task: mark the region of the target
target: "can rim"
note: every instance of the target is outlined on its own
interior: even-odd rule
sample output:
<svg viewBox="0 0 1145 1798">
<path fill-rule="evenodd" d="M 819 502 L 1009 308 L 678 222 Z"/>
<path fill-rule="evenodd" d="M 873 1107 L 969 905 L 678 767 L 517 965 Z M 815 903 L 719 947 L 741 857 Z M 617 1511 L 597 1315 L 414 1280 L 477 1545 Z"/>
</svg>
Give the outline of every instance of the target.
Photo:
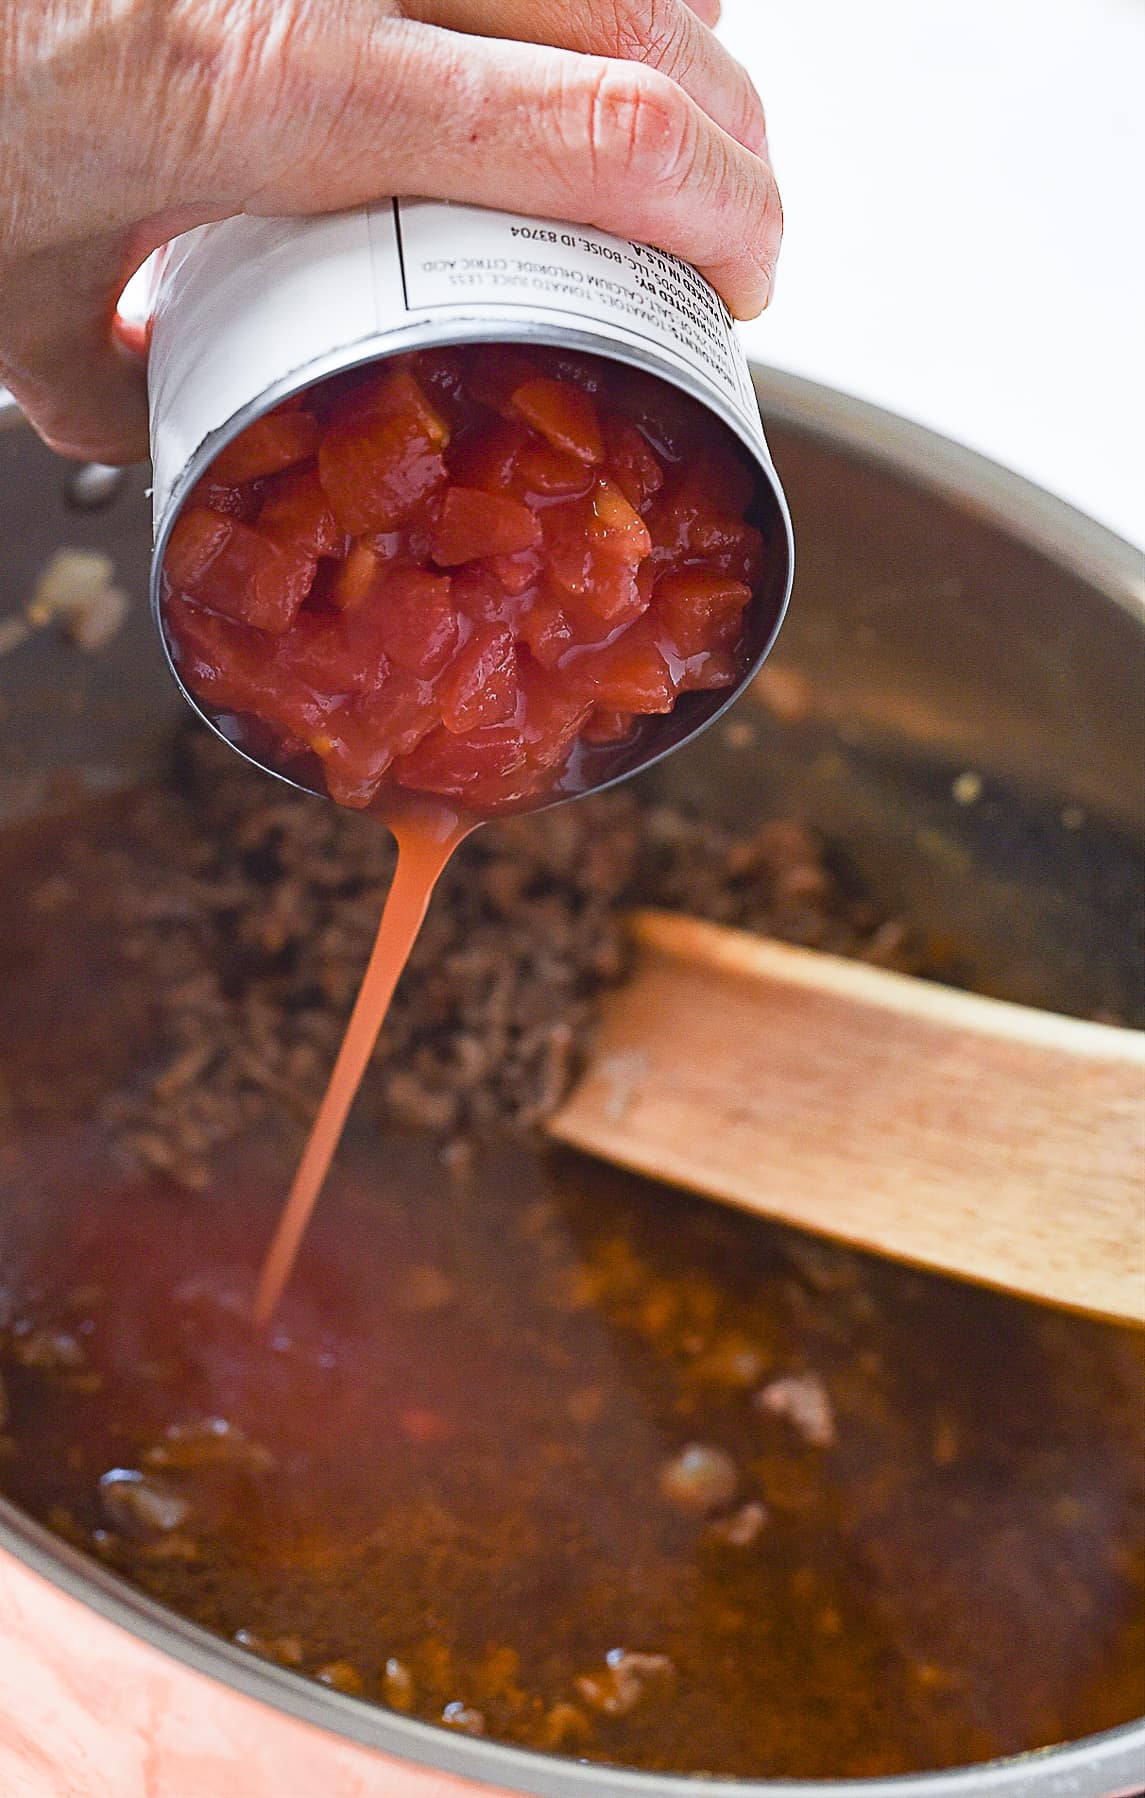
<svg viewBox="0 0 1145 1798">
<path fill-rule="evenodd" d="M 736 409 L 684 366 L 678 369 L 636 344 L 607 340 L 566 321 L 530 320 L 525 331 L 520 317 L 451 318 L 447 320 L 415 322 L 332 350 L 279 378 L 255 399 L 242 405 L 198 446 L 172 486 L 165 512 L 154 537 L 150 576 L 150 607 L 167 666 L 182 696 L 210 731 L 250 764 L 297 790 L 327 799 L 321 791 L 252 756 L 222 728 L 184 683 L 174 657 L 163 618 L 161 573 L 168 540 L 188 495 L 219 452 L 253 421 L 298 392 L 336 374 L 346 373 L 415 349 L 461 347 L 472 343 L 538 344 L 559 349 L 581 350 L 655 376 L 699 403 L 729 429 L 749 453 L 780 528 L 773 548 L 782 546 L 783 562 L 773 619 L 765 638 L 733 686 L 725 690 L 702 718 L 680 736 L 584 791 L 603 792 L 649 769 L 704 733 L 726 714 L 767 660 L 778 636 L 790 602 L 795 570 L 795 546 L 789 507 L 762 435 L 753 435 Z M 583 797 L 583 793 L 558 791 L 541 804 L 528 807 L 534 813 Z"/>
</svg>

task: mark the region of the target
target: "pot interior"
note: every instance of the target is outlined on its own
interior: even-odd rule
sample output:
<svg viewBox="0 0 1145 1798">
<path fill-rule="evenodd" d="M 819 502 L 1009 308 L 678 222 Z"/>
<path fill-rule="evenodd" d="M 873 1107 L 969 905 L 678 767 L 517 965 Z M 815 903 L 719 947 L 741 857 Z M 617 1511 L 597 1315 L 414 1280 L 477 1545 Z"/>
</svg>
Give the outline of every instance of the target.
<svg viewBox="0 0 1145 1798">
<path fill-rule="evenodd" d="M 1142 720 L 1135 693 L 1144 624 L 1098 567 L 1087 580 L 940 488 L 940 467 L 907 476 L 815 429 L 792 422 L 770 430 L 777 467 L 791 500 L 800 560 L 791 612 L 773 659 L 730 717 L 637 783 L 648 803 L 681 808 L 745 837 L 773 818 L 794 818 L 824 837 L 831 880 L 912 931 L 927 971 L 978 991 L 1080 1015 L 1142 1024 Z M 97 509 L 78 503 L 75 477 L 21 430 L 0 431 L 0 514 L 8 525 L 0 586 L 0 622 L 20 612 L 50 555 L 62 547 L 103 551 L 132 602 L 124 629 L 92 655 L 45 628 L 0 659 L 0 814 L 11 827 L 169 774 L 183 710 L 167 676 L 146 607 L 149 522 L 144 477 L 129 473 Z M 898 1355 L 911 1357 L 911 1318 L 926 1318 L 927 1353 L 940 1359 L 943 1337 L 966 1358 L 966 1385 L 981 1426 L 1000 1352 L 1036 1374 L 998 1388 L 1015 1403 L 1072 1375 L 1062 1435 L 1074 1460 L 1090 1459 L 1085 1493 L 1065 1492 L 1055 1529 L 1076 1531 L 1068 1556 L 1046 1549 L 1050 1579 L 1071 1568 L 1081 1595 L 1067 1631 L 1079 1683 L 1104 1654 L 1106 1710 L 1065 1724 L 1069 1734 L 1127 1719 L 1141 1664 L 1107 1618 L 1086 1637 L 1086 1606 L 1126 1607 L 1129 1587 L 1100 1566 L 1104 1543 L 1131 1539 L 1132 1483 L 1123 1465 L 1123 1439 L 1140 1393 L 1140 1356 L 1130 1335 L 1073 1319 L 1030 1320 L 1026 1308 L 925 1278 L 874 1273 L 864 1299 L 894 1314 Z M 673 1218 L 681 1241 L 730 1264 L 742 1219 L 704 1223 L 702 1207 L 565 1162 L 552 1191 L 567 1240 L 586 1250 L 627 1211 Z M 928 1578 L 925 1548 L 959 1430 L 935 1421 L 929 1478 L 906 1499 L 889 1493 L 856 1526 L 871 1555 Z M 769 1265 L 813 1295 L 799 1299 L 821 1335 L 862 1257 L 845 1257 L 761 1225 Z M 0 1237 L 9 1257 L 31 1254 L 48 1187 L 13 1205 Z M 1035 1629 L 1043 1606 L 1032 1549 L 1013 1594 L 1014 1618 Z M 477 1229 L 467 1243 L 469 1275 L 492 1280 L 498 1244 Z M 1006 1530 L 1026 1527 L 999 1509 L 1000 1527 L 976 1567 L 975 1579 L 998 1577 Z M 1042 1741 L 1032 1699 L 1028 1741 L 981 1729 L 981 1755 Z M 62 839 L 45 828 L 35 891 L 48 890 Z M 875 1774 L 916 1769 L 856 1752 L 845 1771 Z M 496 1175 L 501 1187 L 527 1186 L 536 1173 L 510 1156 Z M 411 1188 L 433 1186 L 432 1160 L 410 1150 Z M 371 1141 L 354 1140 L 347 1157 L 367 1185 Z M 821 1351 L 839 1381 L 853 1340 Z M 929 1626 L 956 1636 L 964 1624 L 938 1606 Z M 951 1527 L 951 1556 L 975 1568 L 975 1552 Z M 998 1442 L 1022 1438 L 1021 1419 L 998 1425 Z M 20 968 L 11 962 L 9 1009 L 18 1009 Z M 385 1723 L 363 1722 L 355 1731 L 384 1743 Z M 497 1778 L 534 1789 L 507 1761 Z M 829 1777 L 833 1770 L 809 1760 L 794 1772 Z M 560 1209 L 574 1187 L 587 1209 Z M 833 1604 L 819 1606 L 828 1637 Z M 337 1251 L 319 1243 L 320 1267 Z"/>
</svg>

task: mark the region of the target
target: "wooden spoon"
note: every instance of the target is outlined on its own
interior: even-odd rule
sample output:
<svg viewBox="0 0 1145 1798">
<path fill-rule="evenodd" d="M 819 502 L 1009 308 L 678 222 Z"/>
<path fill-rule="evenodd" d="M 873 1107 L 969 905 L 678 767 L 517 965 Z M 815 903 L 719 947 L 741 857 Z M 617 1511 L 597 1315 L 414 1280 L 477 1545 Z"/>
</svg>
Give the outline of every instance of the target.
<svg viewBox="0 0 1145 1798">
<path fill-rule="evenodd" d="M 608 999 L 590 1067 L 548 1129 L 563 1142 L 663 1180 L 879 1253 L 1042 1300 L 1137 1324 L 1145 1322 L 1145 1034 L 1029 1009 L 675 915 L 642 911 L 634 920 L 638 957 L 633 978 Z"/>
</svg>

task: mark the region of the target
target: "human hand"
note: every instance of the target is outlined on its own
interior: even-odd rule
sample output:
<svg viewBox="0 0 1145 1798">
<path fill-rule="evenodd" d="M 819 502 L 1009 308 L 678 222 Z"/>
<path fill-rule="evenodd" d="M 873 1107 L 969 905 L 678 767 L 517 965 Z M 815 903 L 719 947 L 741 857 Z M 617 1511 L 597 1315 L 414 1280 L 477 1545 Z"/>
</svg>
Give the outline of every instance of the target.
<svg viewBox="0 0 1145 1798">
<path fill-rule="evenodd" d="M 147 409 L 142 359 L 115 331 L 116 302 L 131 274 L 158 244 L 193 226 L 238 213 L 296 215 L 336 210 L 383 196 L 411 194 L 473 202 L 593 225 L 676 252 L 706 273 L 739 316 L 752 316 L 767 303 L 781 231 L 779 196 L 768 163 L 763 111 L 753 86 L 712 34 L 718 0 L 399 0 L 37 0 L 0 0 L 0 373 L 44 439 L 65 454 L 122 462 L 147 454 Z"/>
</svg>

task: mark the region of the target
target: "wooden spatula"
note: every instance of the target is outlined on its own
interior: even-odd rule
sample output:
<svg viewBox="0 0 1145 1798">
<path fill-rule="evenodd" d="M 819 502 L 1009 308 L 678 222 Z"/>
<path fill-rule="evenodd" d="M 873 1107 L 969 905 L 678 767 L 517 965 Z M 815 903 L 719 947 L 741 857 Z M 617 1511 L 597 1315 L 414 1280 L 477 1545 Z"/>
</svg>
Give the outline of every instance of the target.
<svg viewBox="0 0 1145 1798">
<path fill-rule="evenodd" d="M 889 1256 L 1110 1318 L 1145 1323 L 1145 1035 L 949 990 L 923 981 L 667 913 L 643 912 L 636 916 L 637 963 L 633 978 L 609 999 L 590 1067 L 548 1129 L 560 1140 L 648 1175 Z"/>
</svg>

